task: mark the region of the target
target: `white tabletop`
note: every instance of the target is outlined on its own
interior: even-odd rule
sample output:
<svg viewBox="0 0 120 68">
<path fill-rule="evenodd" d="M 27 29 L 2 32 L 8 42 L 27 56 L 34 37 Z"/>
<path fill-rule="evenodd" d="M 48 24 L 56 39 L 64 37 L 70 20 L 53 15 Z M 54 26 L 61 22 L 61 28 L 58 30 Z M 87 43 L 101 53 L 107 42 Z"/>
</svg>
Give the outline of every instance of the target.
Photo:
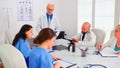
<svg viewBox="0 0 120 68">
<path fill-rule="evenodd" d="M 53 53 L 59 57 L 63 58 L 64 60 L 68 60 L 76 63 L 77 65 L 73 67 L 70 68 L 85 68 L 83 67 L 87 64 L 101 64 L 107 67 L 108 68 L 120 68 L 120 57 L 101 57 L 101 55 L 95 55 L 91 53 L 96 49 L 94 49 L 90 50 L 92 49 L 88 50 L 88 55 L 87 53 L 86 57 L 81 57 L 81 52 L 76 46 L 76 52 L 74 53 L 70 52 L 66 50 L 57 51 L 53 52 Z"/>
</svg>

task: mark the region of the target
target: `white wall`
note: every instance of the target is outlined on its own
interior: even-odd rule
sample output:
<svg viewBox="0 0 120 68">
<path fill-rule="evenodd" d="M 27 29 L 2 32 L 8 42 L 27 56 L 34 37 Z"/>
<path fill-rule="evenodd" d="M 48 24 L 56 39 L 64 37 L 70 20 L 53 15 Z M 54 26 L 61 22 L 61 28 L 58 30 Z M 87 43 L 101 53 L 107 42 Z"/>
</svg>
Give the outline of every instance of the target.
<svg viewBox="0 0 120 68">
<path fill-rule="evenodd" d="M 10 1 L 12 0 L 0 0 L 0 27 L 3 29 L 0 29 L 0 32 L 3 31 L 5 32 L 8 28 L 8 26 L 10 30 L 12 30 L 11 34 L 12 32 L 13 36 L 15 32 L 16 34 L 18 27 L 16 25 L 17 21 L 16 23 L 16 17 L 15 16 L 16 12 L 15 8 L 16 9 L 15 5 L 17 5 L 15 3 L 17 2 L 14 0 Z M 9 24 L 8 25 L 8 23 L 9 23 Z M 13 26 L 13 24 L 14 24 L 14 25 Z"/>
<path fill-rule="evenodd" d="M 65 30 L 68 35 L 68 37 L 74 36 L 77 32 L 77 0 L 60 0 L 60 7 L 59 5 L 60 9 L 60 11 L 59 15 L 60 13 L 59 18 L 60 22 L 63 29 L 64 30 Z"/>
<path fill-rule="evenodd" d="M 46 7 L 47 3 L 49 3 L 50 2 L 55 4 L 55 10 L 54 12 L 58 17 L 62 30 L 65 30 L 68 36 L 70 37 L 76 34 L 77 32 L 77 0 L 32 0 L 33 2 L 33 21 L 17 21 L 17 0 L 0 0 L 0 16 L 1 14 L 0 19 L 0 27 L 4 29 L 0 29 L 0 31 L 3 31 L 9 28 L 11 32 L 11 33 L 13 36 L 14 38 L 14 36 L 19 30 L 23 24 L 30 24 L 34 27 L 33 28 L 35 28 L 35 26 L 38 21 L 39 16 L 42 14 L 46 13 Z M 35 30 L 36 29 L 33 29 L 34 33 L 35 33 L 34 36 L 36 35 Z"/>
<path fill-rule="evenodd" d="M 120 6 L 119 8 L 120 4 L 120 0 L 115 0 L 115 14 L 114 25 L 114 29 L 116 25 L 120 24 Z"/>
</svg>

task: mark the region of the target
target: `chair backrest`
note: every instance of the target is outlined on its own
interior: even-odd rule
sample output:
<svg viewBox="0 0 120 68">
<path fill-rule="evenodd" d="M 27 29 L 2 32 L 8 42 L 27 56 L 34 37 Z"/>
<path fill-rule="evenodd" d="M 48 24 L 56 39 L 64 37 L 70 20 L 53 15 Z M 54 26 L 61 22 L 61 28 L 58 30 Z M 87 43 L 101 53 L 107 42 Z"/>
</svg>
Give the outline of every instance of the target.
<svg viewBox="0 0 120 68">
<path fill-rule="evenodd" d="M 114 30 L 111 30 L 110 37 L 110 38 L 114 36 Z"/>
<path fill-rule="evenodd" d="M 15 36 L 12 30 L 11 29 L 7 29 L 9 30 L 6 30 L 5 35 L 6 35 L 6 39 L 7 43 L 12 44 L 12 42 Z"/>
<path fill-rule="evenodd" d="M 5 36 L 4 32 L 0 32 L 0 45 L 5 44 L 6 40 L 5 42 Z"/>
<path fill-rule="evenodd" d="M 3 44 L 12 44 L 13 38 L 12 34 L 9 28 L 8 30 L 1 32 L 0 33 L 0 45 Z"/>
<path fill-rule="evenodd" d="M 18 50 L 13 46 L 8 44 L 3 44 L 5 45 L 0 46 L 0 57 L 4 66 L 4 68 L 27 68 L 27 66 L 24 58 L 20 51 Z"/>
<path fill-rule="evenodd" d="M 103 44 L 104 43 L 105 35 L 106 37 L 106 32 L 104 30 L 96 28 L 95 28 L 91 30 L 95 33 L 96 37 L 96 45 L 95 46 L 98 44 Z"/>
</svg>

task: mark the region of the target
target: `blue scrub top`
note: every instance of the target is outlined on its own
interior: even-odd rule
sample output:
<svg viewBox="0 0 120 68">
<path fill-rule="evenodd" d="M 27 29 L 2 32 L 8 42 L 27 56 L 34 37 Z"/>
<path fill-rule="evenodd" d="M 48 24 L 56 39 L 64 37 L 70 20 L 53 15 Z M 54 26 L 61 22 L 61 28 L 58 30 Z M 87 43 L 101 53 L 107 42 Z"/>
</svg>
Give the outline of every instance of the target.
<svg viewBox="0 0 120 68">
<path fill-rule="evenodd" d="M 31 54 L 30 52 L 29 61 L 29 68 L 54 68 L 53 63 L 54 60 L 53 60 L 51 56 L 48 52 L 46 52 L 48 51 L 43 48 L 34 47 L 32 50 Z"/>
<path fill-rule="evenodd" d="M 28 66 L 29 60 L 28 62 L 29 59 L 28 58 L 31 51 L 30 45 L 28 41 L 23 39 L 24 38 L 19 38 L 19 39 L 16 45 L 15 46 L 23 55 Z"/>
</svg>

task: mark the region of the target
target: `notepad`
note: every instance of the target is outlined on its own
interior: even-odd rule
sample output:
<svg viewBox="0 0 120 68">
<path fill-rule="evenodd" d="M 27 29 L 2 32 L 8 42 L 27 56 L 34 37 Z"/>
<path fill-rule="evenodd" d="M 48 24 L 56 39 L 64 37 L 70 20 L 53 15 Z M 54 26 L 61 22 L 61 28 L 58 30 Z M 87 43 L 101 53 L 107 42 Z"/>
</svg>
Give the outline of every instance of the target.
<svg viewBox="0 0 120 68">
<path fill-rule="evenodd" d="M 109 47 L 104 48 L 101 52 L 100 50 L 100 55 L 103 57 L 118 57 L 118 56 L 115 51 L 111 48 Z"/>
<path fill-rule="evenodd" d="M 75 63 L 70 61 L 64 60 L 57 60 L 57 63 L 58 61 L 61 65 L 61 68 L 71 68 L 77 64 Z"/>
</svg>

